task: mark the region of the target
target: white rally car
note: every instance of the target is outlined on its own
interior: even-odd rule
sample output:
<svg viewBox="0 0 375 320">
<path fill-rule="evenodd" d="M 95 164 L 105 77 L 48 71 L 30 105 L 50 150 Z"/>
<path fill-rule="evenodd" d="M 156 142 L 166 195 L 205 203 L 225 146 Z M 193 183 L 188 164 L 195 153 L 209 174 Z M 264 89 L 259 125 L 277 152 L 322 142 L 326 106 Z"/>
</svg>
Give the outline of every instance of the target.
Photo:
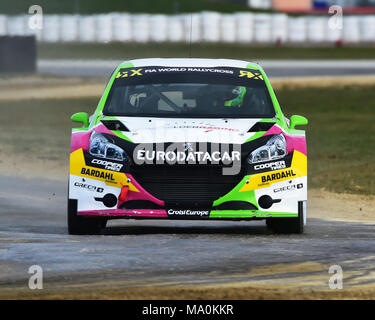
<svg viewBox="0 0 375 320">
<path fill-rule="evenodd" d="M 72 130 L 68 204 L 68 229 L 71 234 L 98 234 L 109 219 L 122 218 L 233 220 L 265 219 L 269 228 L 276 232 L 302 233 L 306 220 L 307 182 L 307 160 L 305 132 L 294 127 L 307 124 L 307 119 L 301 116 L 292 116 L 289 121 L 283 114 L 267 76 L 259 65 L 245 61 L 213 59 L 139 59 L 125 62 L 119 65 L 111 77 L 94 114 L 90 117 L 85 113 L 74 114 L 71 120 L 82 123 L 83 127 Z"/>
</svg>

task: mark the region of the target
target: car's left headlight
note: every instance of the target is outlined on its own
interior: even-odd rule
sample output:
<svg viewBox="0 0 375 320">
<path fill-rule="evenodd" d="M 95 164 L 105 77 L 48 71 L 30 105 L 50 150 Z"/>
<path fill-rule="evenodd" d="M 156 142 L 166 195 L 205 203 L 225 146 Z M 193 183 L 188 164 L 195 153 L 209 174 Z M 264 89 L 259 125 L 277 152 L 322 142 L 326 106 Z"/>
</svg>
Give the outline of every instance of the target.
<svg viewBox="0 0 375 320">
<path fill-rule="evenodd" d="M 258 148 L 251 153 L 247 159 L 248 163 L 250 164 L 267 161 L 279 159 L 287 155 L 286 140 L 282 133 L 271 138 L 265 145 Z"/>
<path fill-rule="evenodd" d="M 101 133 L 93 132 L 90 138 L 90 142 L 89 153 L 93 156 L 103 158 L 120 161 L 126 161 L 127 157 L 126 153 L 119 147 L 109 142 L 107 138 L 105 138 Z"/>
</svg>

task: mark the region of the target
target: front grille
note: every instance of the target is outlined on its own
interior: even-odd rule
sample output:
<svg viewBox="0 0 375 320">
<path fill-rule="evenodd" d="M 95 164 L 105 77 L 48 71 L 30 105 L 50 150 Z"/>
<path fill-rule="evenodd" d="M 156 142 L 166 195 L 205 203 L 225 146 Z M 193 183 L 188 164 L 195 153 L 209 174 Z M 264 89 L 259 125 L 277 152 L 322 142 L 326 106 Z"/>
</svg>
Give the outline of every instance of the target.
<svg viewBox="0 0 375 320">
<path fill-rule="evenodd" d="M 240 175 L 222 175 L 222 166 L 182 165 L 175 166 L 153 165 L 143 165 L 141 166 L 136 166 L 131 170 L 134 177 L 144 189 L 157 198 L 165 201 L 167 206 L 211 206 L 213 201 L 229 192 L 239 183 L 241 179 Z"/>
</svg>

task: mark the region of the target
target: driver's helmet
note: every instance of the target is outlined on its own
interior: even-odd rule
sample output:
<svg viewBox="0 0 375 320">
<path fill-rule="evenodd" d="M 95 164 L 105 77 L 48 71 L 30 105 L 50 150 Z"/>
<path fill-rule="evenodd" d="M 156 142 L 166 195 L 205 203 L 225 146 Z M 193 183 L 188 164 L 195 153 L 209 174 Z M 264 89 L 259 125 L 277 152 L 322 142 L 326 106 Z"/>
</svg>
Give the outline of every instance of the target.
<svg viewBox="0 0 375 320">
<path fill-rule="evenodd" d="M 225 99 L 224 105 L 227 106 L 240 106 L 243 102 L 244 97 L 246 93 L 246 87 L 239 86 L 234 88 L 233 88 L 226 94 Z"/>
</svg>

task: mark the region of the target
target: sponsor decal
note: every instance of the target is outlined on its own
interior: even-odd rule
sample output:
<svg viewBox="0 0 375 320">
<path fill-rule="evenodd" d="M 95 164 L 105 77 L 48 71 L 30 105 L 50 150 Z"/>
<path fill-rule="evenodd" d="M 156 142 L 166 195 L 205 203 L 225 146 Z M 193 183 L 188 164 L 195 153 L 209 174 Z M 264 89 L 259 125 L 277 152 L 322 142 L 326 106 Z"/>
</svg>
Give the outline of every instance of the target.
<svg viewBox="0 0 375 320">
<path fill-rule="evenodd" d="M 115 181 L 115 180 L 112 173 L 106 173 L 98 170 L 86 168 L 82 168 L 81 173 L 81 174 L 93 177 L 100 178 L 111 181 Z"/>
<path fill-rule="evenodd" d="M 195 164 L 204 165 L 210 164 L 215 165 L 223 165 L 222 170 L 223 175 L 234 175 L 239 173 L 241 169 L 241 144 L 235 144 L 231 145 L 227 144 L 219 144 L 219 143 L 210 145 L 206 143 L 178 143 L 171 143 L 166 146 L 163 144 L 140 143 L 134 149 L 132 155 L 133 162 L 137 165 L 150 164 L 187 165 L 191 165 Z"/>
<path fill-rule="evenodd" d="M 87 165 L 92 158 L 86 161 L 82 147 L 80 149 L 73 151 L 70 156 L 70 174 L 84 178 L 89 177 L 94 177 L 95 180 L 101 180 L 105 182 L 105 184 L 120 188 L 125 185 L 129 186 L 129 191 L 140 192 L 134 185 L 133 183 L 128 180 L 129 178 L 126 174 L 121 172 L 109 171 L 99 168 L 88 167 Z"/>
<path fill-rule="evenodd" d="M 104 188 L 95 186 L 94 185 L 90 185 L 85 183 L 77 182 L 76 183 L 75 181 L 74 186 L 87 189 L 87 190 L 95 192 L 102 193 L 104 190 Z M 84 179 L 83 180 L 84 182 Z"/>
<path fill-rule="evenodd" d="M 293 158 L 290 167 L 286 169 L 282 169 L 277 171 L 266 172 L 254 174 L 249 177 L 240 189 L 239 192 L 243 192 L 268 187 L 275 182 L 288 181 L 300 177 L 307 177 L 307 156 L 296 150 L 293 153 Z M 288 160 L 285 160 L 288 167 L 289 165 Z"/>
<path fill-rule="evenodd" d="M 252 79 L 259 80 L 263 80 L 263 78 L 261 74 L 259 73 L 253 72 L 242 70 L 240 70 L 239 77 L 246 77 Z"/>
<path fill-rule="evenodd" d="M 233 132 L 240 132 L 240 130 L 235 128 L 219 127 L 211 126 L 199 125 L 193 126 L 195 125 L 177 125 L 179 126 L 175 126 L 172 128 L 185 129 L 206 129 L 205 133 L 206 132 L 209 132 L 215 130 Z"/>
<path fill-rule="evenodd" d="M 265 175 L 264 174 L 261 178 L 262 183 L 265 183 L 273 181 L 287 178 L 296 176 L 296 175 L 293 170 L 294 169 L 289 169 L 291 170 L 288 170 L 276 173 Z"/>
<path fill-rule="evenodd" d="M 122 70 L 121 69 L 118 73 L 116 77 L 117 78 L 122 78 L 138 76 L 142 76 L 142 68 L 138 69 Z"/>
<path fill-rule="evenodd" d="M 254 170 L 270 169 L 273 170 L 283 169 L 287 167 L 286 166 L 285 161 L 275 161 L 277 162 L 266 163 L 255 165 L 254 166 Z"/>
<path fill-rule="evenodd" d="M 135 155 L 135 159 L 137 163 L 140 162 L 150 161 L 165 162 L 174 164 L 175 162 L 182 163 L 206 163 L 207 161 L 212 162 L 220 162 L 229 163 L 241 160 L 241 153 L 238 151 L 227 152 L 213 151 L 212 153 L 201 151 L 188 152 L 182 151 L 156 151 L 150 150 L 138 149 Z"/>
<path fill-rule="evenodd" d="M 122 169 L 123 165 L 124 164 L 121 164 L 109 161 L 98 159 L 94 159 L 90 161 L 92 162 L 90 163 L 100 165 L 104 167 L 104 169 L 109 170 L 115 171 L 119 172 Z"/>
<path fill-rule="evenodd" d="M 288 185 L 283 187 L 277 188 L 273 190 L 274 192 L 275 193 L 287 191 L 292 191 L 294 190 L 303 188 L 303 183 L 298 183 L 300 184 Z"/>
<path fill-rule="evenodd" d="M 209 216 L 210 211 L 206 210 L 197 210 L 179 209 L 181 210 L 168 209 L 167 213 L 168 213 L 169 216 L 193 216 L 198 217 Z"/>
<path fill-rule="evenodd" d="M 228 74 L 232 74 L 235 72 L 232 70 L 227 69 L 211 68 L 206 68 L 186 67 L 166 67 L 162 68 L 158 67 L 151 67 L 144 70 L 145 73 L 153 73 L 157 72 L 161 73 L 166 72 L 196 72 L 217 73 Z"/>
</svg>

